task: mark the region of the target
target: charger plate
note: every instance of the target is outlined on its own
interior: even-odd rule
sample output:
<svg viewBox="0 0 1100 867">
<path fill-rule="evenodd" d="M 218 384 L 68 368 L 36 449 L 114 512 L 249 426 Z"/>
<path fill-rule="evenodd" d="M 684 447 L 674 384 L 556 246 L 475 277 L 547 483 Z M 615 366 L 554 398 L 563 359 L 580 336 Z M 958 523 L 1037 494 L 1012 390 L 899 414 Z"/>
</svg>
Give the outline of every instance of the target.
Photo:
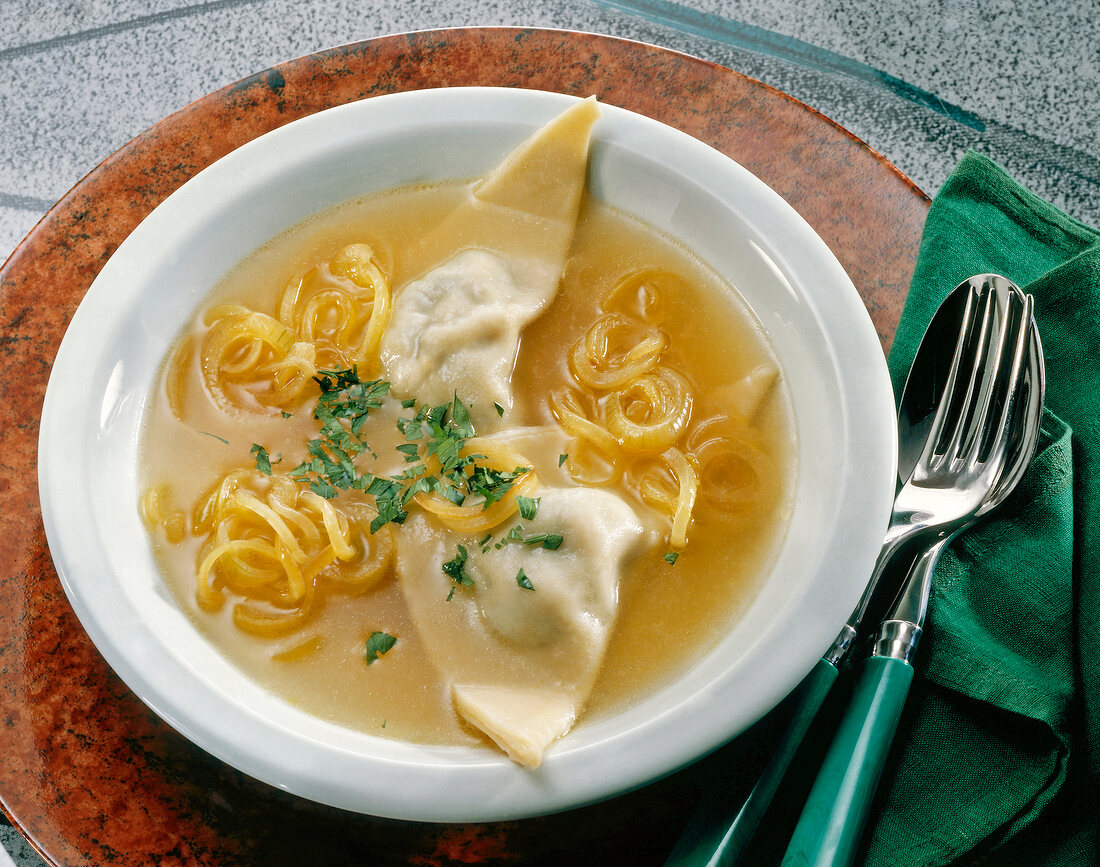
<svg viewBox="0 0 1100 867">
<path fill-rule="evenodd" d="M 714 64 L 661 48 L 599 35 L 536 29 L 478 28 L 420 32 L 355 43 L 279 65 L 201 99 L 147 130 L 95 169 L 51 210 L 0 270 L 0 408 L 4 448 L 0 481 L 6 504 L 0 519 L 0 709 L 5 741 L 0 764 L 0 806 L 46 860 L 58 864 L 504 864 L 556 864 L 583 856 L 592 862 L 661 863 L 682 828 L 702 785 L 716 773 L 731 774 L 725 784 L 734 796 L 749 785 L 766 753 L 770 728 L 767 719 L 724 751 L 664 780 L 610 801 L 555 816 L 486 825 L 434 825 L 377 819 L 318 805 L 257 782 L 221 763 L 177 734 L 134 696 L 103 662 L 71 610 L 57 579 L 44 538 L 35 478 L 39 417 L 52 359 L 75 309 L 100 268 L 138 222 L 189 177 L 247 140 L 316 111 L 374 95 L 433 87 L 476 85 L 525 87 L 600 98 L 682 129 L 732 157 L 785 197 L 829 245 L 857 286 L 886 349 L 897 325 L 914 264 L 929 199 L 882 157 L 824 116 L 774 89 Z"/>
</svg>

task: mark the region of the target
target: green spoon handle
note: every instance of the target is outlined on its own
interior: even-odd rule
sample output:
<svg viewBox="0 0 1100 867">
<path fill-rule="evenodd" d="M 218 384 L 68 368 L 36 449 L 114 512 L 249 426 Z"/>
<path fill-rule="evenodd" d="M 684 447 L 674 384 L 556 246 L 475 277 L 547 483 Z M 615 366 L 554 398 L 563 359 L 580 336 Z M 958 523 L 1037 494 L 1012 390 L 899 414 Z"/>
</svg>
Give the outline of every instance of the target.
<svg viewBox="0 0 1100 867">
<path fill-rule="evenodd" d="M 900 659 L 874 656 L 865 661 L 855 690 L 813 785 L 782 863 L 783 867 L 849 865 L 853 861 L 878 783 L 896 731 L 914 673 L 912 666 Z"/>
<path fill-rule="evenodd" d="M 737 814 L 731 821 L 728 792 L 717 786 L 706 794 L 665 864 L 680 867 L 716 867 L 736 864 L 746 849 L 790 765 L 792 760 L 838 675 L 837 667 L 822 658 L 785 701 L 788 706 L 793 705 L 792 715 L 767 765 Z"/>
</svg>

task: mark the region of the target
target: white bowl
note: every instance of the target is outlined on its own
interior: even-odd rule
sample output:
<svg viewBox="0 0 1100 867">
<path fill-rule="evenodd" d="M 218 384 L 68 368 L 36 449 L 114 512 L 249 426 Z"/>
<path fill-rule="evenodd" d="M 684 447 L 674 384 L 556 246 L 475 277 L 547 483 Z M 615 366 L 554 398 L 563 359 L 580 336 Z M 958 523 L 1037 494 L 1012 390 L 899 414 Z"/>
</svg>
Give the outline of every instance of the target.
<svg viewBox="0 0 1100 867">
<path fill-rule="evenodd" d="M 75 611 L 103 656 L 129 687 L 171 726 L 220 759 L 265 782 L 316 801 L 364 813 L 411 820 L 488 821 L 556 811 L 601 799 L 646 783 L 691 762 L 748 728 L 797 684 L 831 642 L 859 597 L 883 538 L 894 489 L 896 434 L 892 394 L 879 341 L 854 286 L 820 238 L 777 194 L 739 165 L 684 133 L 619 108 L 605 106 L 594 132 L 590 171 L 591 192 L 683 242 L 739 288 L 769 335 L 790 387 L 800 448 L 796 503 L 785 544 L 757 600 L 716 649 L 672 685 L 616 716 L 580 726 L 552 747 L 539 771 L 522 769 L 487 749 L 418 746 L 347 730 L 297 710 L 245 677 L 207 642 L 177 606 L 156 567 L 138 510 L 137 466 L 140 436 L 159 364 L 177 335 L 222 275 L 262 244 L 315 212 L 375 189 L 482 174 L 528 133 L 572 103 L 572 96 L 526 90 L 458 87 L 382 96 L 322 112 L 280 128 L 234 151 L 182 186 L 136 228 L 102 270 L 76 313 L 57 355 L 42 416 L 39 473 L 43 517 L 54 562 Z"/>
</svg>

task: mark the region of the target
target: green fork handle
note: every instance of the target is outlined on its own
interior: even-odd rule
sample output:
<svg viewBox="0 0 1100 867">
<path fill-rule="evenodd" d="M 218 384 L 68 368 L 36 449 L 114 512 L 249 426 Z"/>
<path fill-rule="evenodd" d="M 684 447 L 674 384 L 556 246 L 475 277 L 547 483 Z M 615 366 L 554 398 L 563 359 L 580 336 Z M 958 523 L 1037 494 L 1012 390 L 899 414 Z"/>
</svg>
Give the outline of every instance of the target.
<svg viewBox="0 0 1100 867">
<path fill-rule="evenodd" d="M 666 862 L 666 867 L 724 867 L 738 863 L 772 800 L 793 758 L 838 676 L 838 668 L 822 658 L 784 702 L 795 707 L 786 728 L 769 761 L 751 792 L 735 817 L 730 820 L 729 793 L 718 785 L 706 794 Z"/>
<path fill-rule="evenodd" d="M 865 660 L 857 685 L 806 802 L 782 863 L 783 867 L 850 865 L 854 859 L 875 792 L 898 725 L 914 673 L 913 667 L 901 659 L 873 656 Z"/>
</svg>

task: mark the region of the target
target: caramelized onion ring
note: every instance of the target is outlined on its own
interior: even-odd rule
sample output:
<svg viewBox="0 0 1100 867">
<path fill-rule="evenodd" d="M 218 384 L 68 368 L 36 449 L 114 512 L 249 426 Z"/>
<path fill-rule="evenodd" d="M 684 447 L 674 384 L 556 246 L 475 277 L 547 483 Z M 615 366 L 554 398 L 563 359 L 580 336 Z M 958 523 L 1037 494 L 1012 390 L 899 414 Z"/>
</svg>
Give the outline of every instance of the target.
<svg viewBox="0 0 1100 867">
<path fill-rule="evenodd" d="M 662 481 L 652 475 L 643 476 L 640 486 L 640 493 L 644 501 L 665 511 L 672 519 L 669 543 L 674 550 L 682 550 L 687 545 L 687 534 L 699 488 L 699 473 L 692 459 L 677 448 L 671 448 L 661 455 L 661 462 L 670 473 L 676 485 L 676 493 L 670 494 Z"/>
<path fill-rule="evenodd" d="M 370 525 L 371 514 L 349 516 L 332 502 L 296 485 L 288 476 L 267 476 L 257 471 L 239 470 L 229 473 L 195 508 L 194 531 L 207 537 L 198 565 L 196 597 L 201 607 L 214 611 L 223 604 L 223 587 L 244 598 L 234 607 L 233 620 L 240 629 L 266 637 L 285 633 L 301 625 L 310 616 L 320 578 L 357 592 L 371 586 L 384 574 L 394 548 L 388 528 L 370 539 L 363 528 Z M 348 508 L 371 511 L 366 505 Z"/>
<path fill-rule="evenodd" d="M 661 268 L 650 268 L 630 273 L 620 279 L 613 288 L 605 297 L 601 306 L 604 311 L 610 313 L 618 312 L 637 317 L 652 325 L 658 325 L 666 319 L 666 308 L 665 297 L 669 290 L 683 293 L 682 281 L 675 275 Z"/>
<path fill-rule="evenodd" d="M 761 435 L 743 421 L 720 417 L 701 424 L 692 437 L 692 453 L 700 465 L 703 482 L 700 494 L 709 503 L 729 514 L 741 514 L 769 505 L 774 499 L 778 489 L 777 472 L 771 460 L 758 444 Z"/>
<path fill-rule="evenodd" d="M 587 439 L 574 439 L 565 462 L 565 467 L 570 477 L 576 482 L 589 486 L 606 486 L 618 483 L 623 475 L 622 464 L 597 448 Z"/>
<path fill-rule="evenodd" d="M 625 451 L 637 454 L 660 454 L 676 442 L 683 433 L 690 418 L 692 406 L 692 396 L 689 384 L 684 377 L 669 368 L 661 367 L 655 372 L 638 377 L 624 388 L 609 395 L 605 405 L 607 428 Z"/>
<path fill-rule="evenodd" d="M 571 370 L 579 382 L 591 388 L 604 391 L 622 387 L 634 379 L 653 369 L 668 342 L 664 334 L 652 328 L 626 352 L 617 356 L 611 356 L 613 340 L 637 332 L 637 326 L 624 316 L 612 312 L 598 319 L 574 346 L 570 358 Z"/>
<path fill-rule="evenodd" d="M 204 384 L 216 404 L 224 410 L 267 408 L 284 409 L 299 402 L 316 371 L 314 350 L 311 344 L 296 341 L 295 335 L 276 319 L 237 305 L 220 305 L 209 310 L 203 320 L 209 325 L 200 350 L 200 361 Z"/>
<path fill-rule="evenodd" d="M 392 312 L 392 290 L 390 282 L 377 263 L 372 248 L 365 243 L 349 244 L 327 264 L 319 264 L 289 282 L 277 304 L 277 318 L 306 340 L 315 343 L 326 368 L 365 366 L 375 357 Z"/>
<path fill-rule="evenodd" d="M 553 414 L 563 429 L 572 436 L 588 442 L 607 455 L 611 459 L 619 452 L 619 444 L 615 437 L 605 428 L 589 419 L 583 412 L 574 393 L 566 390 L 552 392 L 550 396 L 550 407 Z"/>
</svg>

